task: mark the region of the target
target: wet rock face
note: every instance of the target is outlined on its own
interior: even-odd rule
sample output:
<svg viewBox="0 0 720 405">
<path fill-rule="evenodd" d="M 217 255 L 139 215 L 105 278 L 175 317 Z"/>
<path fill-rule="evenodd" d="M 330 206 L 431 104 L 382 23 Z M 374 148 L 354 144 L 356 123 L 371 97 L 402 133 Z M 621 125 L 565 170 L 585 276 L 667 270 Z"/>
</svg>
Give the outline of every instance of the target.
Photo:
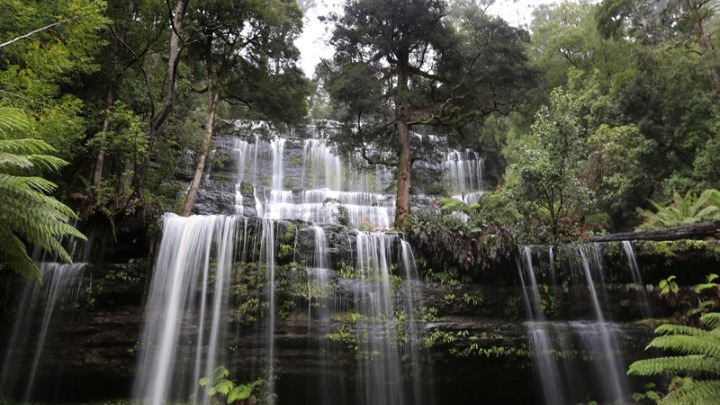
<svg viewBox="0 0 720 405">
<path fill-rule="evenodd" d="M 451 268 L 421 269 L 424 276 L 433 281 L 422 283 L 423 301 L 414 314 L 391 314 L 423 331 L 422 344 L 428 349 L 424 364 L 432 363 L 433 375 L 425 378 L 433 386 L 439 404 L 504 403 L 536 403 L 541 393 L 535 384 L 526 319 L 525 295 L 513 260 L 472 276 L 443 279 Z M 59 318 L 43 354 L 43 367 L 39 368 L 37 400 L 69 401 L 106 399 L 129 396 L 135 374 L 144 310 L 152 250 L 147 230 L 128 220 L 114 244 L 111 234 L 100 236 L 102 248 L 97 261 L 119 262 L 94 265 L 79 289 L 77 304 L 62 310 L 69 316 Z M 279 376 L 277 391 L 283 403 L 316 405 L 319 401 L 316 389 L 322 377 L 344 392 L 344 404 L 354 405 L 359 352 L 352 342 L 329 338 L 329 334 L 351 325 L 351 310 L 358 301 L 354 286 L 359 281 L 341 272 L 352 272 L 357 259 L 358 230 L 332 224 L 323 224 L 329 266 L 332 270 L 336 305 L 347 310 L 324 326 L 312 314 L 313 303 L 306 284 L 316 248 L 315 226 L 307 221 L 273 221 L 277 253 L 278 301 L 280 306 L 275 327 L 275 369 Z M 261 237 L 253 236 L 237 247 L 235 259 L 247 261 L 235 267 L 233 291 L 228 332 L 223 341 L 229 352 L 225 365 L 239 372 L 234 377 L 243 382 L 252 378 L 250 365 L 264 363 L 267 336 L 260 320 L 261 297 L 255 304 L 255 319 L 239 317 L 251 300 L 260 296 L 262 277 L 258 277 Z M 638 287 L 631 285 L 622 251 L 607 249 L 607 283 L 598 298 L 608 321 L 618 324 L 625 342 L 622 355 L 629 361 L 642 356 L 651 328 L 634 324 L 644 317 L 638 298 Z M 195 208 L 198 214 L 234 214 L 237 171 L 233 138 L 219 138 Z M 595 317 L 588 287 L 560 266 L 558 276 L 567 278 L 568 284 L 553 282 L 547 266 L 538 270 L 543 310 L 548 320 L 564 325 L 574 320 L 590 321 Z M 249 181 L 239 184 L 243 216 L 237 226 L 250 235 L 260 235 L 267 220 L 258 218 L 254 194 L 268 192 L 272 161 L 268 151 L 262 151 L 257 191 Z M 658 267 L 642 272 L 650 284 L 683 267 L 667 267 L 668 257 L 682 260 L 703 255 L 690 247 L 676 256 L 660 248 L 645 256 L 638 254 L 639 262 L 650 256 Z M 296 162 L 302 159 L 303 142 L 296 139 L 285 142 L 285 159 Z M 296 166 L 285 171 L 285 185 L 297 193 L 304 174 Z M 671 315 L 672 309 L 650 293 L 652 316 L 661 317 Z M 34 354 L 31 348 L 21 354 L 17 373 L 27 373 Z M 563 355 L 589 369 L 588 353 L 572 352 Z M 1 345 L 7 341 L 12 325 L 8 322 L 0 327 Z M 400 248 L 397 238 L 387 242 L 394 258 Z M 717 263 L 717 257 L 712 255 L 691 263 Z M 399 302 L 406 298 L 402 286 L 394 286 Z M 426 205 L 435 204 L 430 198 L 416 197 Z M 404 279 L 395 270 L 393 282 Z M 23 393 L 16 391 L 13 396 L 20 399 Z"/>
<path fill-rule="evenodd" d="M 203 180 L 202 190 L 198 192 L 193 210 L 194 213 L 200 215 L 220 214 L 229 215 L 234 215 L 236 210 L 235 205 L 235 184 L 225 180 L 217 180 L 213 177 Z"/>
<path fill-rule="evenodd" d="M 495 403 L 534 403 L 539 394 L 535 384 L 524 318 L 523 292 L 518 285 L 501 285 L 468 283 L 456 285 L 423 283 L 423 308 L 419 308 L 415 318 L 418 327 L 423 329 L 430 356 L 423 361 L 432 362 L 433 376 L 430 380 L 441 403 L 475 403 L 480 398 Z M 55 338 L 51 339 L 43 356 L 48 365 L 40 369 L 37 385 L 49 388 L 37 393 L 37 399 L 71 401 L 104 399 L 129 396 L 136 369 L 136 358 L 144 314 L 143 295 L 146 267 L 123 264 L 94 268 L 89 274 L 78 303 L 71 316 L 55 327 Z M 276 370 L 279 375 L 277 386 L 280 398 L 291 398 L 294 404 L 316 404 L 318 393 L 307 387 L 316 387 L 323 376 L 352 394 L 356 388 L 357 353 L 340 342 L 328 341 L 327 331 L 341 327 L 344 321 L 338 318 L 323 330 L 317 319 L 308 316 L 308 301 L 298 299 L 293 310 L 277 319 L 276 332 Z M 232 349 L 226 365 L 241 372 L 236 377 L 241 380 L 250 378 L 248 364 L 260 364 L 265 354 L 263 340 L 267 338 L 260 323 L 246 325 L 234 321 L 229 328 L 225 340 Z M 557 307 L 550 316 L 554 320 L 591 318 L 592 309 L 587 305 L 587 288 L 571 285 L 567 291 L 548 291 L 545 299 Z M 338 262 L 353 258 L 356 231 L 334 225 L 324 226 L 330 249 Z M 277 223 L 276 236 L 284 241 L 297 240 L 297 250 L 314 251 L 313 225 L 296 221 Z M 633 297 L 633 290 L 611 286 L 602 300 L 609 318 L 615 321 L 639 319 L 637 314 L 621 315 L 628 310 L 620 303 Z M 642 356 L 651 328 L 627 323 L 622 326 L 627 344 L 623 354 L 628 361 Z M 354 299 L 350 286 L 342 287 L 353 280 L 338 279 L 337 300 L 351 306 Z M 322 341 L 334 345 L 333 356 L 319 356 Z M 249 228 L 259 227 L 259 218 L 246 222 Z M 28 351 L 22 364 L 31 364 L 33 354 Z M 243 299 L 234 299 L 232 306 L 241 306 Z M 668 312 L 658 311 L 659 316 Z"/>
</svg>

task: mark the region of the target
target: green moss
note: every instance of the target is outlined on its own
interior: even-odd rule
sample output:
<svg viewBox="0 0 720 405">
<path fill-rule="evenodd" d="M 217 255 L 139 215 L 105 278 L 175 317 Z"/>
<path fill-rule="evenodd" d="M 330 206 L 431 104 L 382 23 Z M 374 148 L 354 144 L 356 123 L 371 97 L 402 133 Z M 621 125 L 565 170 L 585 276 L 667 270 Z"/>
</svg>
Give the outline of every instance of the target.
<svg viewBox="0 0 720 405">
<path fill-rule="evenodd" d="M 359 347 L 356 333 L 353 327 L 349 325 L 342 325 L 326 335 L 328 339 L 334 342 L 342 343 L 344 347 L 348 350 L 353 351 L 358 351 Z"/>
<path fill-rule="evenodd" d="M 693 252 L 703 252 L 709 255 L 720 258 L 720 245 L 714 241 L 692 240 L 680 240 L 676 241 L 640 241 L 635 243 L 637 254 L 651 255 L 663 257 L 668 260 L 676 258 L 679 254 Z"/>
<path fill-rule="evenodd" d="M 243 181 L 244 182 L 241 182 L 240 190 L 242 195 L 254 195 L 254 187 L 251 183 Z"/>
</svg>

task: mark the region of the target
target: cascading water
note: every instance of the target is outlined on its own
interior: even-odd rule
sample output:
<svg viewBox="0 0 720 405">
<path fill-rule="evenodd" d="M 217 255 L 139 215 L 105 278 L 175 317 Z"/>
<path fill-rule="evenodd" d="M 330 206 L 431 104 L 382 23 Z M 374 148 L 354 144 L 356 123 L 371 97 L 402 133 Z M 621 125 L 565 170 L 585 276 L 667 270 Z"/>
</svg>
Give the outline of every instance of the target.
<svg viewBox="0 0 720 405">
<path fill-rule="evenodd" d="M 522 247 L 519 269 L 520 279 L 523 287 L 524 301 L 529 320 L 526 324 L 531 345 L 535 373 L 540 383 L 546 404 L 569 404 L 587 400 L 589 391 L 595 400 L 609 403 L 626 401 L 630 393 L 624 370 L 628 367 L 619 355 L 622 332 L 618 325 L 608 322 L 602 308 L 600 292 L 604 282 L 600 248 L 594 244 L 576 247 L 574 260 L 570 265 L 572 276 L 585 284 L 594 318 L 580 321 L 548 321 L 545 314 L 551 298 L 548 294 L 559 288 L 556 284 L 541 289 L 536 280 L 536 270 L 533 265 L 533 254 L 541 254 L 540 248 Z M 577 361 L 557 358 L 557 353 L 586 353 L 591 370 Z M 554 279 L 554 272 L 549 272 L 550 280 Z"/>
<path fill-rule="evenodd" d="M 393 198 L 375 192 L 388 186 L 388 172 L 378 170 L 373 177 L 352 170 L 335 156 L 322 138 L 300 141 L 275 137 L 269 144 L 255 138 L 255 142 L 235 141 L 237 161 L 236 216 L 209 215 L 184 218 L 165 214 L 162 240 L 151 285 L 134 396 L 158 404 L 172 400 L 199 400 L 208 397 L 198 390 L 198 380 L 218 366 L 245 363 L 242 378 L 267 380 L 265 402 L 284 401 L 276 395 L 287 371 L 280 359 L 289 350 L 278 342 L 278 336 L 287 333 L 277 325 L 285 325 L 286 305 L 307 302 L 305 329 L 314 337 L 308 344 L 317 349 L 317 378 L 304 388 L 317 404 L 432 404 L 428 381 L 429 372 L 422 345 L 423 328 L 414 316 L 423 300 L 411 249 L 397 234 L 344 230 L 352 260 L 330 257 L 330 241 L 321 223 L 335 223 L 341 214 L 357 228 L 388 228 L 392 214 Z M 347 351 L 347 346 L 329 338 L 337 334 L 338 322 L 353 330 L 357 353 L 352 352 L 356 371 L 349 376 L 332 362 Z M 248 306 L 256 309 L 246 326 L 227 326 L 231 319 L 239 318 Z M 228 353 L 227 345 L 251 356 L 243 362 Z M 247 341 L 247 348 L 237 346 L 251 330 L 263 339 Z M 312 251 L 304 251 L 305 242 L 299 241 L 300 235 L 313 235 Z M 298 274 L 307 274 L 307 284 L 296 290 L 294 284 L 304 283 Z M 228 344 L 225 337 L 232 328 L 238 335 Z M 287 220 L 310 220 L 313 224 L 283 222 Z M 339 269 L 351 267 L 352 280 Z M 255 201 L 251 203 L 248 184 L 252 184 Z M 335 234 L 332 244 L 346 244 Z M 289 290 L 295 291 L 295 299 L 288 300 Z M 244 280 L 253 280 L 251 285 L 240 285 Z"/>
<path fill-rule="evenodd" d="M 156 270 L 151 283 L 149 298 L 146 308 L 145 325 L 134 390 L 134 397 L 145 399 L 152 404 L 159 405 L 171 399 L 187 399 L 194 393 L 197 382 L 202 376 L 210 375 L 217 366 L 221 365 L 224 353 L 221 349 L 227 323 L 227 300 L 235 238 L 236 218 L 221 216 L 193 216 L 186 219 L 167 213 L 163 219 L 163 237 L 157 259 Z"/>
<path fill-rule="evenodd" d="M 315 327 L 319 336 L 327 336 L 331 331 L 330 325 L 331 317 L 337 310 L 335 303 L 335 294 L 331 278 L 332 270 L 328 268 L 327 245 L 326 235 L 324 229 L 314 224 L 313 229 L 315 246 L 313 257 L 313 267 L 308 267 L 308 329 L 312 331 Z M 340 396 L 339 390 L 332 386 L 329 376 L 329 370 L 328 363 L 332 361 L 330 354 L 333 348 L 332 343 L 322 337 L 316 347 L 320 357 L 320 376 L 319 399 L 321 405 L 330 405 L 338 403 Z"/>
<path fill-rule="evenodd" d="M 478 153 L 472 150 L 459 151 L 457 150 L 451 150 L 446 155 L 444 164 L 447 180 L 450 186 L 450 191 L 453 195 L 453 197 L 467 203 L 475 202 L 483 191 L 483 181 L 482 176 L 483 164 L 483 160 Z"/>
<path fill-rule="evenodd" d="M 69 323 L 67 317 L 72 317 L 72 306 L 76 301 L 82 285 L 83 277 L 87 263 L 66 264 L 51 262 L 43 262 L 38 265 L 43 276 L 41 284 L 26 282 L 15 319 L 11 335 L 5 352 L 0 379 L 0 395 L 8 397 L 22 398 L 25 403 L 36 399 L 37 375 L 41 368 L 45 369 L 43 375 L 54 375 L 54 381 L 44 383 L 44 387 L 39 390 L 44 395 L 55 390 L 54 384 L 62 383 L 62 362 L 56 363 L 44 356 L 46 344 L 58 333 L 58 325 L 64 321 Z M 24 366 L 22 360 L 26 351 L 32 353 L 32 361 L 29 367 Z M 55 370 L 49 374 L 47 369 Z"/>
<path fill-rule="evenodd" d="M 568 403 L 565 395 L 559 366 L 553 357 L 553 344 L 551 338 L 551 326 L 547 321 L 544 314 L 540 292 L 536 279 L 532 259 L 532 251 L 530 246 L 526 246 L 521 249 L 521 264 L 519 268 L 519 275 L 522 283 L 526 313 L 529 320 L 526 324 L 530 340 L 536 372 L 541 381 L 541 386 L 546 404 L 559 404 Z M 532 295 L 528 295 L 528 288 Z"/>
<path fill-rule="evenodd" d="M 605 400 L 620 400 L 629 396 L 629 392 L 624 371 L 628 367 L 623 367 L 621 360 L 615 353 L 615 349 L 619 347 L 617 334 L 618 330 L 615 326 L 606 322 L 600 303 L 597 290 L 592 276 L 591 263 L 585 250 L 591 248 L 595 258 L 593 262 L 599 274 L 603 274 L 601 256 L 596 245 L 579 246 L 577 250 L 580 258 L 596 317 L 596 323 L 581 324 L 579 328 L 585 347 L 591 348 L 600 353 L 599 359 L 595 363 L 598 380 L 603 382 L 603 386 L 608 389 L 602 394 L 609 395 Z"/>
<path fill-rule="evenodd" d="M 381 404 L 396 405 L 405 403 L 404 391 L 402 387 L 398 346 L 394 338 L 397 333 L 397 326 L 391 317 L 393 313 L 392 292 L 390 285 L 389 265 L 387 259 L 386 235 L 381 233 L 357 232 L 357 258 L 356 267 L 360 273 L 361 282 L 358 283 L 355 292 L 356 309 L 361 316 L 356 323 L 356 336 L 360 358 L 358 363 L 359 391 L 362 404 Z"/>
<path fill-rule="evenodd" d="M 647 291 L 643 282 L 631 242 L 629 241 L 622 241 L 623 250 L 628 260 L 628 264 L 630 268 L 633 282 L 637 287 L 637 293 L 638 299 L 641 304 L 642 313 L 645 318 L 650 318 L 652 315 L 648 298 Z"/>
</svg>

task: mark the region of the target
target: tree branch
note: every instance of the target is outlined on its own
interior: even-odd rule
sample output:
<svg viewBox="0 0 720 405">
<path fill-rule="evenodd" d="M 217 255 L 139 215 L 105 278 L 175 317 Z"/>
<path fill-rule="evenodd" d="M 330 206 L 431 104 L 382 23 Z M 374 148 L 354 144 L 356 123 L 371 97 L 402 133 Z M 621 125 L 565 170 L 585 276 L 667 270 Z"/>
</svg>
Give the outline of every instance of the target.
<svg viewBox="0 0 720 405">
<path fill-rule="evenodd" d="M 0 45 L 0 49 L 6 46 L 10 45 L 19 41 L 27 38 L 33 35 L 47 30 L 56 26 L 70 22 L 82 16 L 81 14 L 77 16 L 73 17 L 53 23 L 38 29 L 32 31 L 28 33 L 1 44 Z"/>
</svg>

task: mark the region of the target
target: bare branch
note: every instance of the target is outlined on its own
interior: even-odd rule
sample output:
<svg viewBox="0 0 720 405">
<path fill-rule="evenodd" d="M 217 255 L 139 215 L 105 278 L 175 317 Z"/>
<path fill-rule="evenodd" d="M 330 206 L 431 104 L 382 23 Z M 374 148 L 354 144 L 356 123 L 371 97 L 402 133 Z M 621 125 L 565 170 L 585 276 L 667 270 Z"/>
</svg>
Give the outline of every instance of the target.
<svg viewBox="0 0 720 405">
<path fill-rule="evenodd" d="M 77 16 L 73 17 L 53 23 L 38 29 L 32 31 L 28 33 L 1 44 L 0 45 L 0 49 L 6 46 L 10 45 L 19 41 L 27 38 L 33 35 L 47 30 L 56 26 L 70 22 L 82 16 L 81 14 Z"/>
</svg>

